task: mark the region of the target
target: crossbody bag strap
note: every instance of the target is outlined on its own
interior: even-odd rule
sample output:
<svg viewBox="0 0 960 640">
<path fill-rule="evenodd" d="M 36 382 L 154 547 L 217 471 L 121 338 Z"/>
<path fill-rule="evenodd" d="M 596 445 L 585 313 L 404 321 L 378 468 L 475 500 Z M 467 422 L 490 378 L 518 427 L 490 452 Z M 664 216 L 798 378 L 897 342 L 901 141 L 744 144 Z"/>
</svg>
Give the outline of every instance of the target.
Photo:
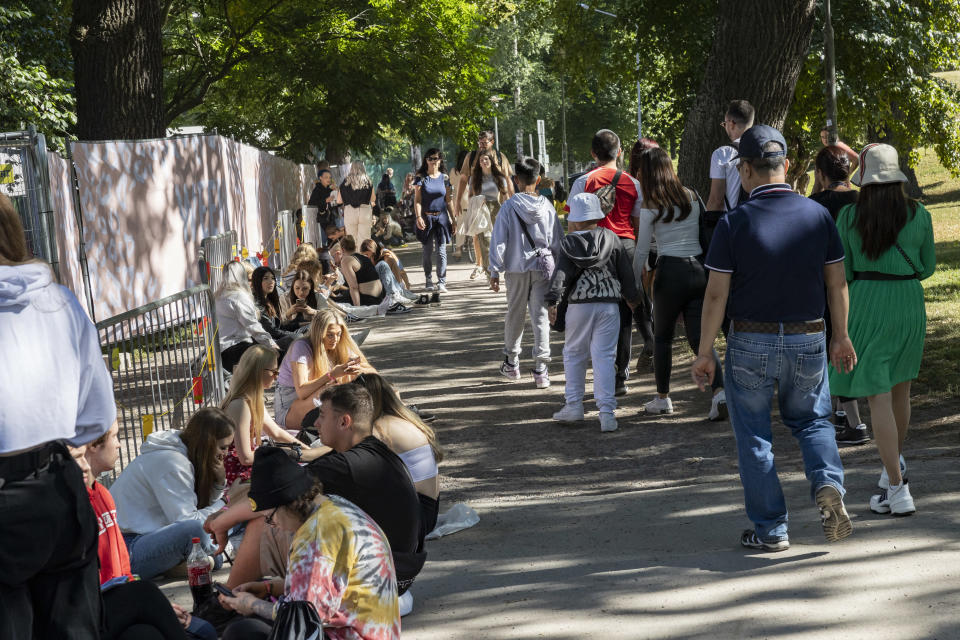
<svg viewBox="0 0 960 640">
<path fill-rule="evenodd" d="M 903 249 L 899 244 L 900 243 L 895 243 L 895 247 L 914 272 L 916 276 L 920 274 L 920 270 L 917 269 L 915 265 Z"/>
<path fill-rule="evenodd" d="M 522 219 L 520 218 L 519 214 L 515 212 L 515 214 L 521 226 L 521 229 L 531 246 L 535 251 L 540 251 L 533 239 L 530 233 Z"/>
</svg>

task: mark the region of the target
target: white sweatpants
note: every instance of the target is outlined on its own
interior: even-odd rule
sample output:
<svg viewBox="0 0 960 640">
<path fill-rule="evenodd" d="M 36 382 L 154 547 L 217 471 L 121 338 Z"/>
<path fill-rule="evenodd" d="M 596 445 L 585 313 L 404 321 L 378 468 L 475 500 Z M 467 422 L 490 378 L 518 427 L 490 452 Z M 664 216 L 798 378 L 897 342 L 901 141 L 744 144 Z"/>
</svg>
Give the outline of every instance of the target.
<svg viewBox="0 0 960 640">
<path fill-rule="evenodd" d="M 578 405 L 583 403 L 588 357 L 592 362 L 594 385 L 594 397 L 600 412 L 612 412 L 616 409 L 615 388 L 616 365 L 615 360 L 620 328 L 620 313 L 617 303 L 580 303 L 568 305 L 566 313 L 565 345 L 563 351 L 564 372 L 566 381 L 565 400 L 567 404 Z"/>
<path fill-rule="evenodd" d="M 359 207 L 355 207 L 348 205 L 344 205 L 344 218 L 345 234 L 353 236 L 356 242 L 358 252 L 361 241 L 371 238 L 372 218 L 372 208 L 368 205 L 363 205 Z"/>
<path fill-rule="evenodd" d="M 538 270 L 526 272 L 508 272 L 504 274 L 506 287 L 507 305 L 504 334 L 504 353 L 509 361 L 513 363 L 517 362 L 521 349 L 521 344 L 526 316 L 529 310 L 534 337 L 533 349 L 534 367 L 536 369 L 550 361 L 549 322 L 548 314 L 544 299 L 550 284 Z"/>
</svg>

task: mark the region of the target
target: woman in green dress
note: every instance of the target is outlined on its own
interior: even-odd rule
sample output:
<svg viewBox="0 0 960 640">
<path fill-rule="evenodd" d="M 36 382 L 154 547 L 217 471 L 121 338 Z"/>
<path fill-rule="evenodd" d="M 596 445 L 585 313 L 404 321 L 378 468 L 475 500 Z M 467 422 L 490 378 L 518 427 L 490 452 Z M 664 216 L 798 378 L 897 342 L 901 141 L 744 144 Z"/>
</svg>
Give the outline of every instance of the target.
<svg viewBox="0 0 960 640">
<path fill-rule="evenodd" d="M 906 466 L 901 454 L 910 418 L 909 394 L 911 381 L 918 375 L 922 357 L 926 325 L 923 287 L 918 282 L 933 274 L 936 264 L 931 216 L 924 207 L 906 196 L 903 186 L 908 178 L 900 171 L 896 149 L 886 144 L 870 144 L 860 154 L 860 169 L 853 182 L 861 187 L 858 202 L 841 209 L 836 223 L 845 249 L 845 266 L 850 298 L 849 333 L 859 359 L 851 373 L 844 374 L 830 367 L 831 394 L 868 398 L 874 435 L 883 467 L 879 483 L 881 491 L 870 499 L 870 509 L 876 513 L 910 515 L 916 511 L 905 476 Z"/>
</svg>

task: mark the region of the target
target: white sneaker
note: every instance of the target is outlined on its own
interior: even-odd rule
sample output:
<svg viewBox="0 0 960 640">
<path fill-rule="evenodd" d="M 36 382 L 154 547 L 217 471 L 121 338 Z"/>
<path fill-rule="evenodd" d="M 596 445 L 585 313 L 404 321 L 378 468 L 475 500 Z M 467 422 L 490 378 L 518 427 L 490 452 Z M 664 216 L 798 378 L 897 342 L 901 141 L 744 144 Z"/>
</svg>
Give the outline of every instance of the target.
<svg viewBox="0 0 960 640">
<path fill-rule="evenodd" d="M 883 466 L 878 484 L 881 489 L 889 489 L 890 484 L 889 481 L 889 477 L 885 467 Z M 902 479 L 905 483 L 906 481 L 904 477 L 906 472 L 906 465 L 905 460 L 901 454 L 899 460 Z"/>
<path fill-rule="evenodd" d="M 618 429 L 617 421 L 613 413 L 606 412 L 602 412 L 599 414 L 600 422 L 600 428 L 601 432 L 612 432 Z"/>
<path fill-rule="evenodd" d="M 713 396 L 710 409 L 708 413 L 708 421 L 722 421 L 727 419 L 729 415 L 725 398 L 725 390 L 721 390 Z"/>
<path fill-rule="evenodd" d="M 582 404 L 578 405 L 565 404 L 561 410 L 553 414 L 553 420 L 560 422 L 575 422 L 584 420 L 584 413 Z"/>
<path fill-rule="evenodd" d="M 905 482 L 899 486 L 881 490 L 880 494 L 872 496 L 870 500 L 870 508 L 872 512 L 880 514 L 885 514 L 889 513 L 895 516 L 907 516 L 912 515 L 916 511 L 914 502 L 910 493 L 908 484 Z"/>
<path fill-rule="evenodd" d="M 437 286 L 437 291 L 440 293 L 447 293 L 448 291 L 444 283 L 439 283 Z"/>
<path fill-rule="evenodd" d="M 382 301 L 377 305 L 377 315 L 381 317 L 385 316 L 390 307 L 395 303 L 392 295 L 386 295 Z"/>
<path fill-rule="evenodd" d="M 532 373 L 534 378 L 536 388 L 541 389 L 550 388 L 550 380 L 548 371 L 545 365 L 541 371 L 534 370 Z"/>
<path fill-rule="evenodd" d="M 399 614 L 402 617 L 413 611 L 413 598 L 412 593 L 408 590 L 398 598 Z"/>
<path fill-rule="evenodd" d="M 644 404 L 645 413 L 652 414 L 672 414 L 674 410 L 673 408 L 672 401 L 669 397 L 665 398 L 661 398 L 658 396 L 651 401 Z"/>
<path fill-rule="evenodd" d="M 510 363 L 506 358 L 500 367 L 500 374 L 513 381 L 519 381 L 521 378 L 519 363 Z"/>
</svg>

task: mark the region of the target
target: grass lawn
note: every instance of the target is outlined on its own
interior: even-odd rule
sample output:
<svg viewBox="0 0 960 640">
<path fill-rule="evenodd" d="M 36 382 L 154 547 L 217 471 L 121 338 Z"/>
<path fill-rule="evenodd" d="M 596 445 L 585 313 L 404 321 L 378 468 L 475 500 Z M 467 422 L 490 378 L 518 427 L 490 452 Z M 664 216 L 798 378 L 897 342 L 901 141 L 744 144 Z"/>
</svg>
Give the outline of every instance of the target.
<svg viewBox="0 0 960 640">
<path fill-rule="evenodd" d="M 932 215 L 938 265 L 936 273 L 924 283 L 928 319 L 927 338 L 923 362 L 914 392 L 921 402 L 934 402 L 952 397 L 960 397 L 960 181 L 943 168 L 932 150 L 927 150 L 922 155 L 917 174 L 924 193 L 923 203 Z M 951 72 L 957 74 L 960 81 L 960 72 Z"/>
</svg>

